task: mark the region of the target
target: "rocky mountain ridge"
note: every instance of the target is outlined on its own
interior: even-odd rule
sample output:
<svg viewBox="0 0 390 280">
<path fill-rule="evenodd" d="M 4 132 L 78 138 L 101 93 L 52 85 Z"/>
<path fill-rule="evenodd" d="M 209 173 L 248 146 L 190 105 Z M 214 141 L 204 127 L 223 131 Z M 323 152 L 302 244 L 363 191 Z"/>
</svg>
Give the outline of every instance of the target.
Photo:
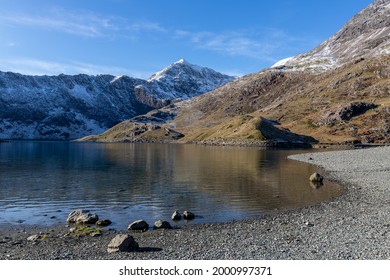
<svg viewBox="0 0 390 280">
<path fill-rule="evenodd" d="M 100 133 L 120 122 L 133 117 L 164 106 L 178 99 L 185 99 L 202 94 L 234 79 L 234 77 L 222 74 L 208 68 L 193 65 L 181 59 L 154 75 L 148 81 L 125 76 L 100 75 L 94 76 L 85 75 L 31 76 L 8 72 L 0 72 L 0 138 L 11 139 L 48 139 L 65 140 L 78 138 L 86 135 Z"/>
<path fill-rule="evenodd" d="M 273 68 L 279 69 L 299 71 L 307 71 L 322 72 L 339 67 L 345 64 L 362 57 L 370 58 L 386 54 L 390 54 L 390 2 L 387 0 L 376 0 L 346 23 L 338 32 L 314 49 L 306 53 L 282 60 L 273 65 Z"/>
</svg>

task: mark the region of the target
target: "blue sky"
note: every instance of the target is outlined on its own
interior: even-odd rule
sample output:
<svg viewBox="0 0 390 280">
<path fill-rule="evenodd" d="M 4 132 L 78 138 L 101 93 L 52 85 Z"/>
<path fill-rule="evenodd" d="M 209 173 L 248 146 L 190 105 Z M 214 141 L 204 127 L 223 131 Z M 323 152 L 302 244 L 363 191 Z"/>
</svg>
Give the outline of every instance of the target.
<svg viewBox="0 0 390 280">
<path fill-rule="evenodd" d="M 142 78 L 147 78 L 155 72 L 182 58 L 194 64 L 206 66 L 227 74 L 238 75 L 253 73 L 270 66 L 281 59 L 308 51 L 335 33 L 354 15 L 372 2 L 371 0 L 291 0 L 287 1 L 235 0 L 100 0 L 14 0 L 0 2 L 0 71 L 10 71 L 34 75 L 79 74 L 77 73 L 125 75 Z"/>
</svg>

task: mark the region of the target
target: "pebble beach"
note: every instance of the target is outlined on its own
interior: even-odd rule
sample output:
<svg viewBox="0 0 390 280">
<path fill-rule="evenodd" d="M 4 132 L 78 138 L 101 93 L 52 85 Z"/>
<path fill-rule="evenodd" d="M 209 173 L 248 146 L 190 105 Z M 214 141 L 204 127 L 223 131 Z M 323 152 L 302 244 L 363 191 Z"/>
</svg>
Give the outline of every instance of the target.
<svg viewBox="0 0 390 280">
<path fill-rule="evenodd" d="M 343 194 L 335 199 L 313 206 L 263 215 L 257 218 L 226 223 L 215 223 L 200 225 L 190 225 L 172 229 L 151 230 L 144 232 L 120 232 L 113 229 L 103 229 L 100 236 L 70 234 L 69 227 L 65 224 L 45 228 L 16 225 L 1 225 L 0 230 L 0 259 L 45 260 L 67 259 L 84 260 L 94 259 L 107 260 L 132 259 L 183 260 L 190 259 L 213 260 L 227 259 L 238 260 L 263 259 L 272 260 L 276 259 L 289 260 L 347 260 L 351 259 L 372 260 L 390 260 L 390 147 L 311 153 L 290 156 L 289 159 L 302 161 L 319 166 L 326 180 L 335 180 L 343 186 Z M 107 246 L 118 233 L 130 234 L 139 245 L 137 251 L 108 253 Z M 42 238 L 33 242 L 27 238 L 38 233 Z"/>
</svg>

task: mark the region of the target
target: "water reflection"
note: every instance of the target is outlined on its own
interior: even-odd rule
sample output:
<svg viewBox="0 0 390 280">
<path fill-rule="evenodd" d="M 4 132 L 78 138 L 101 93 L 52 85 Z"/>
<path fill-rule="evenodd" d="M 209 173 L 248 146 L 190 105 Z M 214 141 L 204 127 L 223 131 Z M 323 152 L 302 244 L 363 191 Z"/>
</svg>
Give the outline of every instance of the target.
<svg viewBox="0 0 390 280">
<path fill-rule="evenodd" d="M 188 145 L 120 144 L 18 141 L 0 144 L 0 222 L 14 222 L 21 219 L 28 223 L 53 223 L 63 221 L 69 211 L 78 208 L 91 209 L 121 225 L 127 226 L 129 221 L 142 218 L 152 222 L 157 219 L 169 219 L 173 211 L 188 209 L 203 217 L 196 222 L 225 221 L 258 215 L 266 211 L 300 207 L 311 204 L 315 204 L 338 195 L 339 187 L 327 181 L 321 188 L 312 188 L 308 180 L 310 174 L 317 171 L 315 167 L 286 159 L 287 155 L 298 151 L 263 150 L 254 148 L 213 147 Z M 48 220 L 47 215 L 58 219 Z"/>
</svg>

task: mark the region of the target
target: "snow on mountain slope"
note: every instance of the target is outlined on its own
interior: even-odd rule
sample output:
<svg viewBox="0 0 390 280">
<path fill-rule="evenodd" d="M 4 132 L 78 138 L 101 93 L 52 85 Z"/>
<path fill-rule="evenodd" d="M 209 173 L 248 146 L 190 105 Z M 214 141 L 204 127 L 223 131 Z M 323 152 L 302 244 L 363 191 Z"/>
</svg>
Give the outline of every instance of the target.
<svg viewBox="0 0 390 280">
<path fill-rule="evenodd" d="M 8 72 L 0 72 L 0 138 L 15 139 L 73 139 L 92 134 L 98 134 L 122 121 L 166 105 L 173 99 L 179 98 L 184 99 L 201 94 L 225 83 L 233 78 L 208 69 L 179 61 L 152 76 L 161 78 L 147 81 L 126 76 L 100 75 L 92 76 L 82 74 L 73 76 L 66 75 L 52 76 L 30 76 Z"/>
<path fill-rule="evenodd" d="M 344 25 L 342 29 L 334 35 L 314 49 L 305 54 L 301 54 L 291 58 L 282 60 L 274 64 L 273 68 L 288 70 L 323 72 L 360 58 L 370 57 L 390 53 L 390 4 L 389 0 L 377 0 L 356 15 Z"/>
<path fill-rule="evenodd" d="M 206 67 L 202 67 L 195 65 L 189 63 L 183 59 L 181 59 L 161 71 L 154 74 L 148 79 L 147 83 L 139 86 L 151 94 L 155 99 L 177 99 L 179 98 L 184 100 L 212 90 L 234 79 L 234 77 L 222 74 Z"/>
</svg>

